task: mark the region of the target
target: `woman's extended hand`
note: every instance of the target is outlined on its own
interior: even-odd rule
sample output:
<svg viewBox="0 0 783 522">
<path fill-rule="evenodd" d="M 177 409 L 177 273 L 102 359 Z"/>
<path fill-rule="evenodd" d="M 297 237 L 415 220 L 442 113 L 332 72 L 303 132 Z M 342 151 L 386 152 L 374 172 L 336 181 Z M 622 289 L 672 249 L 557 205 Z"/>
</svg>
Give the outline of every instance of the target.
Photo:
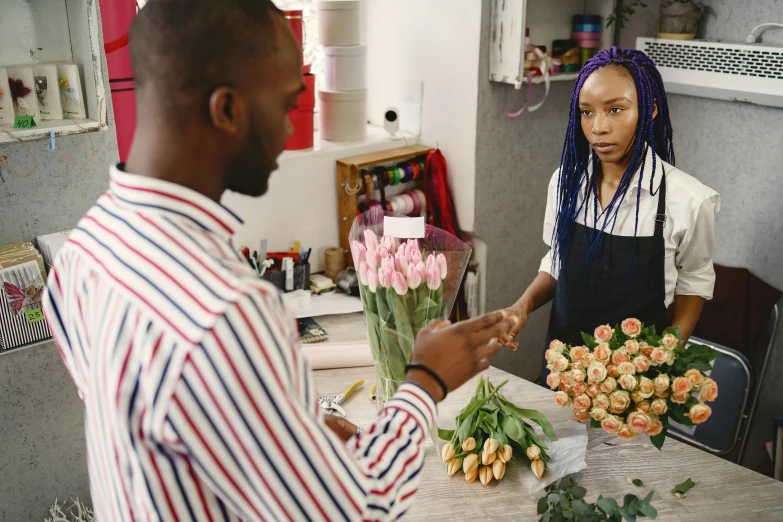
<svg viewBox="0 0 783 522">
<path fill-rule="evenodd" d="M 511 328 L 505 335 L 500 338 L 500 344 L 509 349 L 516 351 L 519 347 L 519 343 L 515 341 L 516 338 L 520 332 L 525 326 L 528 319 L 528 315 L 526 307 L 518 302 L 504 310 L 508 315 L 517 319 L 516 325 Z"/>
</svg>

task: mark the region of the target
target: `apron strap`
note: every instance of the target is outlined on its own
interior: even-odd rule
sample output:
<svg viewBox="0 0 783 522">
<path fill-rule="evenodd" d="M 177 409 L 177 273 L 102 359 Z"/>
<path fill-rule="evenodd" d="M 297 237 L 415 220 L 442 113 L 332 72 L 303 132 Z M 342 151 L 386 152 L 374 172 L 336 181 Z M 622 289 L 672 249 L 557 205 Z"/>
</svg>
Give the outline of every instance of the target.
<svg viewBox="0 0 783 522">
<path fill-rule="evenodd" d="M 663 230 L 665 227 L 667 217 L 665 208 L 666 196 L 666 176 L 665 169 L 662 164 L 662 178 L 660 186 L 658 203 L 656 217 L 656 222 L 654 232 L 654 237 L 659 238 L 663 238 Z"/>
<path fill-rule="evenodd" d="M 653 255 L 651 259 L 652 265 L 651 270 L 657 279 L 660 292 L 660 297 L 661 303 L 665 303 L 666 291 L 665 286 L 666 282 L 665 275 L 665 241 L 663 235 L 663 230 L 665 227 L 667 218 L 666 213 L 666 177 L 665 168 L 661 165 L 663 172 L 660 187 L 656 218 L 652 251 Z"/>
</svg>

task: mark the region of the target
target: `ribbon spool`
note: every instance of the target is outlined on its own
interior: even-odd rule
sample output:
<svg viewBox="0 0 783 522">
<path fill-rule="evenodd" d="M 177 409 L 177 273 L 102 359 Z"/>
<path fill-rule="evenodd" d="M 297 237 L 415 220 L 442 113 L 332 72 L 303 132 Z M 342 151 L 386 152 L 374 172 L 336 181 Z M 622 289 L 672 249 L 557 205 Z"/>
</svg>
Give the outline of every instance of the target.
<svg viewBox="0 0 783 522">
<path fill-rule="evenodd" d="M 324 261 L 325 268 L 324 272 L 327 277 L 335 281 L 337 275 L 345 269 L 345 262 L 343 250 L 344 249 L 333 247 L 326 249 L 324 255 Z"/>
</svg>

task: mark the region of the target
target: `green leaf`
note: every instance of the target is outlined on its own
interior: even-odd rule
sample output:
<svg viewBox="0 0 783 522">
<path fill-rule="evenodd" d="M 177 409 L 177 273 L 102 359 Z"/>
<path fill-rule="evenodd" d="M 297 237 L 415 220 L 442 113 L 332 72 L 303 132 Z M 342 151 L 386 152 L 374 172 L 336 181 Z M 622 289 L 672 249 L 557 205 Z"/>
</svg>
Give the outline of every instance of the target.
<svg viewBox="0 0 783 522">
<path fill-rule="evenodd" d="M 438 429 L 438 436 L 441 440 L 450 441 L 452 440 L 455 430 L 447 430 L 439 428 Z"/>
<path fill-rule="evenodd" d="M 643 487 L 644 485 L 644 483 L 639 479 L 633 479 L 632 482 L 633 485 L 639 487 Z"/>
<path fill-rule="evenodd" d="M 591 417 L 590 420 L 590 427 L 593 428 L 601 428 L 601 422 L 600 422 L 595 419 Z"/>
<path fill-rule="evenodd" d="M 712 370 L 712 366 L 713 365 L 708 362 L 690 362 L 692 363 L 688 364 L 688 369 L 696 369 L 702 372 L 706 372 Z"/>
<path fill-rule="evenodd" d="M 576 472 L 569 475 L 568 476 L 570 480 L 573 484 L 575 484 L 579 482 L 583 479 L 583 473 L 581 472 Z"/>
<path fill-rule="evenodd" d="M 547 498 L 550 503 L 556 504 L 558 503 L 560 499 L 560 495 L 557 493 L 550 493 Z"/>
<path fill-rule="evenodd" d="M 540 516 L 541 515 L 547 511 L 548 507 L 548 503 L 547 496 L 544 496 L 538 500 L 537 508 L 537 512 Z"/>
<path fill-rule="evenodd" d="M 552 512 L 550 511 L 546 511 L 543 515 L 541 520 L 543 521 L 541 522 L 550 522 L 552 519 Z"/>
<path fill-rule="evenodd" d="M 587 492 L 585 487 L 575 486 L 571 488 L 571 495 L 576 499 L 583 499 L 586 495 Z"/>
<path fill-rule="evenodd" d="M 501 402 L 508 410 L 521 417 L 526 418 L 534 422 L 540 426 L 546 436 L 552 440 L 557 440 L 557 438 L 553 427 L 547 418 L 540 412 L 536 410 L 521 408 L 506 400 L 502 400 Z"/>
<path fill-rule="evenodd" d="M 678 498 L 683 498 L 686 493 L 693 487 L 697 484 L 690 479 L 692 478 L 688 478 L 687 480 L 680 484 L 676 485 L 672 492 L 673 496 L 678 496 Z"/>
<path fill-rule="evenodd" d="M 610 515 L 617 513 L 619 507 L 617 503 L 613 498 L 603 497 L 599 497 L 596 504 L 600 510 L 604 512 L 605 514 Z"/>
<path fill-rule="evenodd" d="M 657 510 L 653 506 L 648 503 L 647 504 L 643 503 L 639 508 L 639 512 L 645 516 L 653 519 L 657 518 Z"/>
<path fill-rule="evenodd" d="M 671 407 L 668 412 L 671 419 L 680 424 L 687 426 L 693 426 L 694 424 L 690 419 L 690 418 L 685 416 L 684 406 L 677 404 Z"/>
<path fill-rule="evenodd" d="M 562 508 L 567 510 L 570 509 L 571 505 L 566 495 L 561 495 L 560 498 L 560 504 Z"/>
<path fill-rule="evenodd" d="M 663 333 L 665 335 L 671 334 L 674 335 L 677 339 L 681 339 L 681 331 L 679 326 L 675 327 L 670 327 L 665 329 Z"/>
<path fill-rule="evenodd" d="M 456 431 L 458 440 L 462 441 L 469 437 L 471 434 L 475 432 L 476 416 L 475 412 L 474 412 L 461 421 L 457 430 Z"/>
<path fill-rule="evenodd" d="M 563 511 L 563 516 L 566 520 L 570 520 L 573 519 L 574 515 L 575 514 L 571 511 L 565 511 L 564 513 Z M 564 508 L 567 509 L 569 508 Z"/>
<path fill-rule="evenodd" d="M 665 441 L 666 435 L 667 430 L 665 428 L 660 434 L 650 437 L 651 443 L 660 451 Z"/>
<path fill-rule="evenodd" d="M 593 350 L 597 345 L 597 344 L 594 337 L 593 336 L 583 332 L 582 331 L 581 335 L 584 342 L 587 347 L 591 350 Z"/>
</svg>

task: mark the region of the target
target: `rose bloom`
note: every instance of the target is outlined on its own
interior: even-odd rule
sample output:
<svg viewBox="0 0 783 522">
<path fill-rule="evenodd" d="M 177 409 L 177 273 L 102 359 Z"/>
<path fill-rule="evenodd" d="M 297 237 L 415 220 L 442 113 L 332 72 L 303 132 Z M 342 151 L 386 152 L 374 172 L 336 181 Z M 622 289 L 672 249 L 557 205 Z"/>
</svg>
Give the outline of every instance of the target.
<svg viewBox="0 0 783 522">
<path fill-rule="evenodd" d="M 607 416 L 607 414 L 606 410 L 602 408 L 594 407 L 589 413 L 591 417 L 595 420 L 599 422 L 603 421 Z"/>
<path fill-rule="evenodd" d="M 573 390 L 574 394 L 579 395 L 585 393 L 588 389 L 588 384 L 583 382 L 584 383 L 578 383 L 573 386 Z"/>
<path fill-rule="evenodd" d="M 587 353 L 583 358 L 581 362 L 586 367 L 588 367 L 596 361 L 595 355 L 592 353 Z"/>
<path fill-rule="evenodd" d="M 594 398 L 601 394 L 601 391 L 599 385 L 595 384 L 594 384 L 590 386 L 589 387 L 586 392 L 589 397 Z"/>
<path fill-rule="evenodd" d="M 624 347 L 618 349 L 614 351 L 611 359 L 613 364 L 618 365 L 624 362 L 629 362 L 630 358 L 627 353 Z"/>
<path fill-rule="evenodd" d="M 679 341 L 677 337 L 672 334 L 667 334 L 662 337 L 661 343 L 664 348 L 668 350 L 672 350 L 677 347 Z"/>
<path fill-rule="evenodd" d="M 644 373 L 649 370 L 651 364 L 649 359 L 643 355 L 638 355 L 633 361 L 635 368 L 638 373 Z"/>
<path fill-rule="evenodd" d="M 689 412 L 690 420 L 696 424 L 701 424 L 708 420 L 712 412 L 711 408 L 707 405 L 702 403 L 698 403 L 691 407 Z"/>
<path fill-rule="evenodd" d="M 547 349 L 545 353 L 545 358 L 547 362 L 551 364 L 557 359 L 560 354 L 560 353 L 556 351 L 551 349 Z"/>
<path fill-rule="evenodd" d="M 616 390 L 617 388 L 617 382 L 615 378 L 611 377 L 607 377 L 607 379 L 602 382 L 600 386 L 601 391 L 608 394 Z"/>
<path fill-rule="evenodd" d="M 601 343 L 595 347 L 593 354 L 596 360 L 605 364 L 611 361 L 612 352 L 609 346 L 605 343 Z"/>
<path fill-rule="evenodd" d="M 558 353 L 563 353 L 566 347 L 566 345 L 560 341 L 555 339 L 550 342 L 549 349 L 552 350 L 556 351 Z"/>
<path fill-rule="evenodd" d="M 610 396 L 610 409 L 615 413 L 621 413 L 629 407 L 631 403 L 631 399 L 629 393 L 626 391 L 614 391 Z"/>
<path fill-rule="evenodd" d="M 632 362 L 628 361 L 629 362 L 624 362 L 618 365 L 618 369 L 622 375 L 634 375 L 636 372 L 635 366 Z"/>
<path fill-rule="evenodd" d="M 695 369 L 691 369 L 686 372 L 684 377 L 689 381 L 694 388 L 698 388 L 703 382 L 704 378 L 702 374 L 699 370 Z"/>
<path fill-rule="evenodd" d="M 610 400 L 608 395 L 604 394 L 599 394 L 593 401 L 594 407 L 604 409 L 604 410 L 609 409 L 610 405 Z"/>
<path fill-rule="evenodd" d="M 573 415 L 575 419 L 581 422 L 585 422 L 589 419 L 589 415 L 587 411 L 583 411 L 574 409 L 576 410 L 573 410 Z"/>
<path fill-rule="evenodd" d="M 571 362 L 571 368 L 572 370 L 583 369 L 584 365 L 582 361 Z"/>
<path fill-rule="evenodd" d="M 707 377 L 704 381 L 701 387 L 699 395 L 699 399 L 703 401 L 707 401 L 711 402 L 717 399 L 718 395 L 718 384 L 713 380 Z"/>
<path fill-rule="evenodd" d="M 546 382 L 548 386 L 552 389 L 556 389 L 560 386 L 561 378 L 559 372 L 552 372 L 547 375 Z"/>
<path fill-rule="evenodd" d="M 560 389 L 560 390 L 564 391 L 570 394 L 572 392 L 573 388 L 572 386 L 568 386 L 562 383 L 561 382 Z"/>
<path fill-rule="evenodd" d="M 621 440 L 629 441 L 633 439 L 636 435 L 630 428 L 626 423 L 620 429 L 617 435 Z"/>
<path fill-rule="evenodd" d="M 570 398 L 568 394 L 566 392 L 562 391 L 558 391 L 556 394 L 555 399 L 555 403 L 560 406 L 564 407 L 568 405 L 570 402 Z"/>
<path fill-rule="evenodd" d="M 650 413 L 651 411 L 651 404 L 649 400 L 642 400 L 637 403 L 636 406 L 638 410 L 643 412 L 646 413 Z"/>
<path fill-rule="evenodd" d="M 646 413 L 639 411 L 634 411 L 629 415 L 627 419 L 627 423 L 630 429 L 635 433 L 645 433 L 649 428 L 651 423 L 651 419 Z"/>
<path fill-rule="evenodd" d="M 621 374 L 617 365 L 611 364 L 607 366 L 607 374 L 611 377 L 615 378 L 615 379 L 621 375 Z"/>
<path fill-rule="evenodd" d="M 574 409 L 582 411 L 588 411 L 591 405 L 591 400 L 589 396 L 585 394 L 581 394 L 574 399 Z"/>
<path fill-rule="evenodd" d="M 632 400 L 636 403 L 640 403 L 644 401 L 645 399 L 644 395 L 637 389 L 632 392 L 631 396 Z"/>
<path fill-rule="evenodd" d="M 637 381 L 635 376 L 626 374 L 621 376 L 618 380 L 618 384 L 624 389 L 629 391 L 633 391 L 637 385 Z"/>
<path fill-rule="evenodd" d="M 594 332 L 594 337 L 597 342 L 608 342 L 612 337 L 615 331 L 608 325 L 601 325 L 596 328 Z"/>
<path fill-rule="evenodd" d="M 666 364 L 670 365 L 674 365 L 675 361 L 676 363 L 677 356 L 674 351 L 669 351 L 669 356 L 667 361 Z"/>
<path fill-rule="evenodd" d="M 653 364 L 659 365 L 667 363 L 669 359 L 669 353 L 664 348 L 658 347 L 653 349 L 651 355 L 649 356 Z"/>
<path fill-rule="evenodd" d="M 653 381 L 646 377 L 642 376 L 639 380 L 639 391 L 646 397 L 644 398 L 649 398 L 653 396 L 655 390 Z"/>
<path fill-rule="evenodd" d="M 569 362 L 567 358 L 561 354 L 552 362 L 553 369 L 556 371 L 561 372 L 565 371 L 568 368 Z"/>
<path fill-rule="evenodd" d="M 570 349 L 570 357 L 571 361 L 576 362 L 581 360 L 589 351 L 587 347 L 583 346 L 576 346 Z"/>
<path fill-rule="evenodd" d="M 621 328 L 624 334 L 630 337 L 634 338 L 638 336 L 641 332 L 642 323 L 638 319 L 632 318 L 624 320 L 621 324 Z"/>
<path fill-rule="evenodd" d="M 651 358 L 651 355 L 654 349 L 653 347 L 648 345 L 642 346 L 641 347 L 641 342 L 640 345 L 640 353 L 649 359 Z"/>
<path fill-rule="evenodd" d="M 650 427 L 647 431 L 647 435 L 651 436 L 655 436 L 660 434 L 663 430 L 663 425 L 661 421 L 656 417 L 652 419 Z"/>
<path fill-rule="evenodd" d="M 670 377 L 666 374 L 660 374 L 654 379 L 654 384 L 656 391 L 660 391 L 667 390 L 670 385 Z"/>
<path fill-rule="evenodd" d="M 606 367 L 603 363 L 599 362 L 595 362 L 588 367 L 587 372 L 588 377 L 592 382 L 596 383 L 600 383 L 604 381 L 607 377 L 608 372 Z"/>
<path fill-rule="evenodd" d="M 615 435 L 619 432 L 622 426 L 622 422 L 618 417 L 611 415 L 607 415 L 605 419 L 601 422 L 601 426 L 608 434 Z"/>
<path fill-rule="evenodd" d="M 676 377 L 672 384 L 672 392 L 686 393 L 692 391 L 692 386 L 690 382 L 686 378 L 682 377 Z"/>
<path fill-rule="evenodd" d="M 671 396 L 671 400 L 676 403 L 680 404 L 684 404 L 688 399 L 690 397 L 690 393 L 688 392 L 682 392 L 684 393 L 676 392 L 672 392 Z"/>
<path fill-rule="evenodd" d="M 670 389 L 667 388 L 666 390 L 656 390 L 654 394 L 656 396 L 655 397 L 667 399 L 670 395 Z"/>
<path fill-rule="evenodd" d="M 581 383 L 585 381 L 587 376 L 584 370 L 580 369 L 574 369 L 572 373 L 573 375 L 573 379 L 575 383 Z"/>
<path fill-rule="evenodd" d="M 625 348 L 628 354 L 633 355 L 637 354 L 640 351 L 639 342 L 633 339 L 632 339 L 625 342 Z"/>
<path fill-rule="evenodd" d="M 665 399 L 657 398 L 652 401 L 651 406 L 651 412 L 659 416 L 665 414 L 668 410 L 668 405 Z"/>
</svg>

